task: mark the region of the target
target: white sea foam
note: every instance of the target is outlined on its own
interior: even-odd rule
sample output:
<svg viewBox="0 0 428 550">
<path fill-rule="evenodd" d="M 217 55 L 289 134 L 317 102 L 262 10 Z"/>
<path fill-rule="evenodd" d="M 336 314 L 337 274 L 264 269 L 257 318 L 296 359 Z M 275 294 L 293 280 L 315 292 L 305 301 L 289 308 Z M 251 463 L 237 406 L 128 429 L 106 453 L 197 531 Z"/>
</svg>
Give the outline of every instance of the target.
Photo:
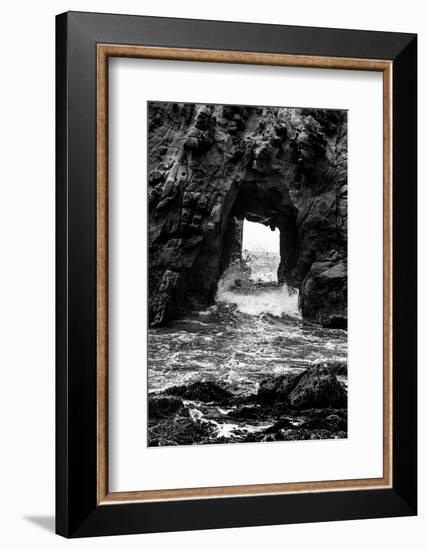
<svg viewBox="0 0 428 550">
<path fill-rule="evenodd" d="M 300 313 L 298 307 L 298 293 L 290 294 L 286 286 L 280 287 L 261 291 L 257 293 L 245 293 L 219 288 L 217 294 L 217 299 L 219 302 L 235 304 L 240 312 L 251 315 L 269 314 L 278 317 L 286 315 L 296 318 L 300 318 Z"/>
<path fill-rule="evenodd" d="M 263 250 L 255 250 L 249 251 L 245 250 L 243 253 L 243 257 L 246 264 L 250 269 L 249 278 L 255 282 L 276 282 L 277 278 L 277 271 L 279 266 L 280 258 L 278 253 L 274 253 Z"/>
<path fill-rule="evenodd" d="M 228 273 L 227 271 L 219 283 L 216 298 L 217 301 L 236 305 L 240 312 L 251 315 L 269 314 L 276 317 L 280 317 L 286 315 L 295 318 L 300 318 L 300 313 L 298 307 L 298 296 L 297 292 L 290 292 L 286 285 L 275 287 L 243 289 L 239 287 L 234 287 L 237 280 L 242 281 L 245 286 L 248 284 L 247 273 L 242 274 L 235 269 Z"/>
<path fill-rule="evenodd" d="M 254 252 L 247 255 L 245 260 L 238 260 L 227 269 L 219 282 L 216 297 L 216 301 L 236 305 L 239 311 L 246 314 L 257 316 L 261 314 L 269 314 L 276 317 L 289 316 L 295 318 L 300 318 L 300 313 L 298 307 L 298 295 L 296 291 L 290 291 L 286 285 L 281 286 L 261 286 L 261 283 L 270 282 L 274 285 L 276 278 L 276 268 L 273 269 L 274 262 L 265 252 L 261 253 Z"/>
</svg>

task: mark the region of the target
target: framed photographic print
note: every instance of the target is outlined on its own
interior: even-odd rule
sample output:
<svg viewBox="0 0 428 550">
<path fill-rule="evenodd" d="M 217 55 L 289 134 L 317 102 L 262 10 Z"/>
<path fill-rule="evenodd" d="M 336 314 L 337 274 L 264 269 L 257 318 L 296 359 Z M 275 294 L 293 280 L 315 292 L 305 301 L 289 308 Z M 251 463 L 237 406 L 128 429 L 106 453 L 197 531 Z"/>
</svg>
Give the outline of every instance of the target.
<svg viewBox="0 0 428 550">
<path fill-rule="evenodd" d="M 73 537 L 414 515 L 417 509 L 416 434 L 416 35 L 408 34 L 68 12 L 57 17 L 57 533 Z"/>
</svg>

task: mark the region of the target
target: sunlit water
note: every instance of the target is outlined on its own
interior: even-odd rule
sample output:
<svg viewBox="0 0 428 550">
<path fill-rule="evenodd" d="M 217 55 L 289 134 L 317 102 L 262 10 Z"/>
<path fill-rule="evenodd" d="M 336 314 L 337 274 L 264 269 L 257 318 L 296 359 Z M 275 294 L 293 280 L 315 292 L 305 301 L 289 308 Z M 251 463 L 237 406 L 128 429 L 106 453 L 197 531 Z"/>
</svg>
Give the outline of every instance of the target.
<svg viewBox="0 0 428 550">
<path fill-rule="evenodd" d="M 290 293 L 286 286 L 279 286 L 275 283 L 277 262 L 274 254 L 270 260 L 265 253 L 253 252 L 246 263 L 239 263 L 229 268 L 219 283 L 215 304 L 204 311 L 195 312 L 173 322 L 167 327 L 150 329 L 148 344 L 149 363 L 148 374 L 149 392 L 158 392 L 170 386 L 210 380 L 227 385 L 228 389 L 239 394 L 245 394 L 255 392 L 260 381 L 268 375 L 278 375 L 288 371 L 306 368 L 314 363 L 332 360 L 346 360 L 347 348 L 347 331 L 326 329 L 303 323 L 298 308 L 298 296 L 296 292 Z"/>
</svg>

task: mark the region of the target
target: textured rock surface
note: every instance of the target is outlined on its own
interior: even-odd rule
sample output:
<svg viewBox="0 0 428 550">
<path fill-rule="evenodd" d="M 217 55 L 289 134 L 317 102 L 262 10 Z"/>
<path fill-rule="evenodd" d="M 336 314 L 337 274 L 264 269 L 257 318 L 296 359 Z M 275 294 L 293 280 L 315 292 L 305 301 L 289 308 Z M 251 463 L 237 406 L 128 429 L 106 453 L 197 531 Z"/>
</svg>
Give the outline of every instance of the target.
<svg viewBox="0 0 428 550">
<path fill-rule="evenodd" d="M 315 367 L 307 370 L 289 394 L 288 401 L 292 407 L 304 409 L 309 407 L 322 408 L 331 407 L 342 408 L 347 406 L 347 393 L 334 374 L 331 374 L 329 370 L 322 367 Z"/>
<path fill-rule="evenodd" d="M 167 394 L 181 397 L 187 399 L 196 400 L 204 402 L 220 402 L 231 396 L 231 393 L 226 389 L 212 381 L 201 382 L 197 381 L 189 385 L 173 386 L 166 390 Z"/>
<path fill-rule="evenodd" d="M 315 366 L 297 374 L 288 374 L 275 377 L 270 377 L 262 381 L 259 388 L 258 396 L 263 401 L 273 401 L 278 400 L 287 403 L 290 407 L 298 409 L 311 408 L 325 408 L 329 407 L 338 408 L 346 407 L 347 401 L 347 392 L 337 379 L 336 375 L 332 373 L 330 368 L 325 366 Z"/>
<path fill-rule="evenodd" d="M 166 418 L 172 415 L 178 414 L 186 416 L 188 413 L 180 399 L 172 397 L 150 397 L 149 400 L 148 407 L 149 417 L 152 419 Z"/>
<path fill-rule="evenodd" d="M 346 111 L 163 103 L 149 103 L 149 244 L 150 260 L 149 289 L 150 293 L 149 314 L 152 327 L 161 325 L 188 309 L 204 307 L 213 302 L 219 278 L 234 254 L 239 252 L 242 235 L 242 220 L 246 218 L 280 230 L 280 248 L 281 260 L 277 279 L 299 289 L 301 310 L 305 319 L 332 327 L 345 327 L 347 315 L 347 127 Z"/>
<path fill-rule="evenodd" d="M 346 438 L 347 434 L 347 399 L 346 382 L 338 379 L 332 370 L 338 370 L 341 366 L 338 361 L 331 364 L 316 365 L 302 371 L 279 376 L 270 376 L 261 382 L 257 393 L 236 394 L 227 387 L 221 386 L 212 381 L 199 381 L 188 385 L 172 386 L 156 394 L 149 394 L 149 446 L 218 443 Z"/>
</svg>

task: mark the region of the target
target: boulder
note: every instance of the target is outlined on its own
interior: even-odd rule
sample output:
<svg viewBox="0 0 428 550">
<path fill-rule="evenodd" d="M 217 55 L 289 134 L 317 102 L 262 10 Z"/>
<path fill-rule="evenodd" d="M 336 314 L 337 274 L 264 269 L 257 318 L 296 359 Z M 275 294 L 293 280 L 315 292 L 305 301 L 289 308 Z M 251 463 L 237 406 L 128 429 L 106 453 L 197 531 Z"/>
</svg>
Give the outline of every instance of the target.
<svg viewBox="0 0 428 550">
<path fill-rule="evenodd" d="M 323 408 L 328 407 L 339 408 L 346 407 L 347 403 L 347 392 L 337 379 L 338 378 L 326 368 L 322 367 L 312 367 L 304 372 L 304 373 L 299 379 L 297 383 L 288 395 L 288 400 L 291 406 L 299 409 L 308 408 Z"/>
<path fill-rule="evenodd" d="M 212 381 L 197 381 L 189 385 L 173 386 L 167 389 L 162 393 L 170 395 L 178 396 L 185 399 L 206 402 L 220 402 L 232 396 L 232 393 L 218 384 Z"/>
<path fill-rule="evenodd" d="M 173 397 L 157 397 L 149 396 L 148 405 L 148 411 L 149 419 L 155 419 L 166 418 L 178 414 L 182 416 L 188 416 L 188 412 L 186 407 L 185 407 L 180 399 Z"/>
<path fill-rule="evenodd" d="M 347 401 L 347 393 L 345 389 L 328 367 L 320 366 L 313 366 L 298 374 L 289 373 L 279 376 L 273 377 L 269 377 L 261 381 L 257 395 L 260 401 L 264 402 L 268 401 L 272 402 L 276 401 L 283 402 L 292 408 L 297 409 L 326 408 L 339 408 L 346 407 Z"/>
<path fill-rule="evenodd" d="M 303 316 L 307 319 L 320 324 L 327 328 L 347 329 L 347 267 L 344 259 L 339 259 L 335 262 L 315 262 L 311 267 L 302 283 L 299 298 L 299 302 Z"/>
<path fill-rule="evenodd" d="M 269 401 L 273 399 L 276 400 L 287 401 L 290 393 L 297 383 L 302 374 L 288 373 L 283 375 L 274 377 L 269 377 L 261 381 L 259 386 L 258 395 L 260 399 Z"/>
</svg>

